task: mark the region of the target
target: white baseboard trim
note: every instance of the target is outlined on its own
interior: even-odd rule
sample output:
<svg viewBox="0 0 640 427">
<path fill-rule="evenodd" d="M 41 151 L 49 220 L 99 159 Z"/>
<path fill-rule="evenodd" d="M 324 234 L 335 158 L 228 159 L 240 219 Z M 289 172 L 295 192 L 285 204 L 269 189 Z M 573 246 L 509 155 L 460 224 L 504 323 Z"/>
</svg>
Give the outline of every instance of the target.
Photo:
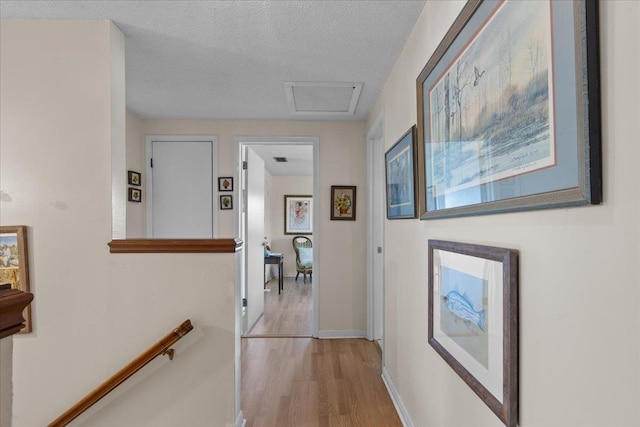
<svg viewBox="0 0 640 427">
<path fill-rule="evenodd" d="M 382 367 L 382 378 L 400 418 L 402 423 L 404 427 L 416 427 L 408 412 L 396 388 L 385 367 Z"/>
<path fill-rule="evenodd" d="M 227 427 L 245 427 L 246 425 L 246 419 L 244 419 L 243 412 L 244 411 L 240 410 L 237 416 L 235 423 L 231 424 L 227 424 Z"/>
<path fill-rule="evenodd" d="M 359 338 L 367 338 L 367 332 L 363 330 L 319 330 L 318 333 L 318 339 L 336 339 Z"/>
</svg>

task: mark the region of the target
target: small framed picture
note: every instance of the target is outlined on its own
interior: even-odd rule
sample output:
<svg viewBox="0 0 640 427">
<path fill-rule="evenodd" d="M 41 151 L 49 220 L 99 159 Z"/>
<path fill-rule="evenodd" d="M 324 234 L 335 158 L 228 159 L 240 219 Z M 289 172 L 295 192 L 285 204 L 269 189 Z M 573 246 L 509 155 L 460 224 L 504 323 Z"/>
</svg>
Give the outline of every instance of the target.
<svg viewBox="0 0 640 427">
<path fill-rule="evenodd" d="M 312 234 L 312 226 L 313 222 L 312 217 L 313 209 L 312 207 L 313 199 L 311 195 L 284 195 L 285 205 L 284 210 L 285 214 L 284 221 L 284 235 L 293 235 Z"/>
<path fill-rule="evenodd" d="M 138 172 L 132 171 L 128 171 L 128 184 L 131 185 L 137 186 L 141 186 L 141 174 Z"/>
<path fill-rule="evenodd" d="M 331 186 L 331 220 L 347 220 L 356 221 L 356 186 Z"/>
<path fill-rule="evenodd" d="M 233 191 L 233 177 L 219 177 L 218 180 L 218 190 L 221 191 Z"/>
<path fill-rule="evenodd" d="M 141 202 L 141 198 L 142 190 L 137 188 L 128 188 L 128 201 L 133 202 Z"/>
<path fill-rule="evenodd" d="M 27 226 L 22 225 L 18 226 L 0 226 L 0 285 L 10 285 L 10 288 L 26 292 L 30 292 L 27 235 Z M 31 309 L 31 305 L 28 305 L 23 312 L 23 316 L 25 320 L 25 327 L 19 332 L 22 334 L 32 332 Z"/>
<path fill-rule="evenodd" d="M 220 198 L 220 209 L 223 210 L 229 210 L 233 209 L 233 204 L 232 195 L 221 195 Z"/>
<path fill-rule="evenodd" d="M 416 180 L 417 160 L 415 144 L 416 125 L 414 125 L 386 152 L 385 157 L 386 168 L 387 208 L 387 219 L 399 219 L 416 218 L 417 209 L 416 198 L 417 189 Z"/>
</svg>

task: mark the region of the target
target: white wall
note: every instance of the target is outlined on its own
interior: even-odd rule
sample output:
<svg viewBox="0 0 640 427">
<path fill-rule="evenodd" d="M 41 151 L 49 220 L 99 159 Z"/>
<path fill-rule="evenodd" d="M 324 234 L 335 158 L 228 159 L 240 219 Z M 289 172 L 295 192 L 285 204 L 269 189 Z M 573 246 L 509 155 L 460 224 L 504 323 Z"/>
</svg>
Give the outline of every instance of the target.
<svg viewBox="0 0 640 427">
<path fill-rule="evenodd" d="M 520 254 L 520 426 L 640 426 L 640 275 L 637 267 L 640 262 L 640 185 L 638 132 L 640 64 L 636 53 L 640 50 L 640 3 L 633 1 L 602 1 L 601 6 L 601 46 L 604 194 L 604 204 L 595 206 L 429 221 L 387 221 L 386 228 L 385 366 L 415 426 L 501 426 L 500 421 L 427 343 L 427 239 L 440 239 L 516 248 Z M 370 117 L 369 125 L 383 109 L 385 113 L 385 141 L 388 149 L 416 120 L 416 77 L 466 2 L 430 2 L 426 5 L 399 58 Z"/>
<path fill-rule="evenodd" d="M 141 187 L 134 187 L 142 190 L 142 202 L 126 202 L 126 237 L 130 239 L 146 237 L 146 218 L 145 214 L 147 195 L 145 191 L 146 187 L 145 164 L 145 136 L 142 130 L 142 122 L 139 116 L 128 110 L 126 112 L 126 163 L 127 171 L 131 170 L 141 174 Z"/>
<path fill-rule="evenodd" d="M 296 272 L 295 253 L 293 249 L 292 242 L 293 235 L 284 235 L 284 195 L 313 195 L 313 176 L 272 176 L 271 210 L 272 250 L 275 252 L 283 253 L 285 257 L 284 266 L 284 276 L 295 276 Z M 307 235 L 307 236 L 313 241 L 313 235 Z"/>
<path fill-rule="evenodd" d="M 124 81 L 114 89 L 111 64 L 123 60 L 112 56 L 125 50 L 111 45 L 120 31 L 108 21 L 2 21 L 0 28 L 0 122 L 0 182 L 5 196 L 0 204 L 1 224 L 25 224 L 29 227 L 31 291 L 36 295 L 32 306 L 34 333 L 14 337 L 13 370 L 14 388 L 13 427 L 33 427 L 45 425 L 188 317 L 196 325 L 189 345 L 177 343 L 175 361 L 156 367 L 153 375 L 140 378 L 121 398 L 109 402 L 110 411 L 99 411 L 84 424 L 119 426 L 223 426 L 234 421 L 234 266 L 235 254 L 109 254 L 107 244 L 111 239 L 112 214 L 111 159 L 112 136 L 124 135 Z"/>
<path fill-rule="evenodd" d="M 365 122 L 246 121 L 242 120 L 181 120 L 143 119 L 142 124 L 143 133 L 160 135 L 167 134 L 193 135 L 200 134 L 217 135 L 219 145 L 219 155 L 218 170 L 219 176 L 233 176 L 234 166 L 234 136 L 317 136 L 319 140 L 319 194 L 314 203 L 319 203 L 320 229 L 314 230 L 314 234 L 321 233 L 321 246 L 319 253 L 321 282 L 319 289 L 319 330 L 366 331 L 366 270 L 365 265 L 367 204 L 365 186 L 366 173 Z M 330 186 L 339 185 L 357 185 L 357 221 L 330 221 Z M 234 237 L 234 215 L 232 211 L 219 211 L 218 220 L 219 237 Z"/>
</svg>

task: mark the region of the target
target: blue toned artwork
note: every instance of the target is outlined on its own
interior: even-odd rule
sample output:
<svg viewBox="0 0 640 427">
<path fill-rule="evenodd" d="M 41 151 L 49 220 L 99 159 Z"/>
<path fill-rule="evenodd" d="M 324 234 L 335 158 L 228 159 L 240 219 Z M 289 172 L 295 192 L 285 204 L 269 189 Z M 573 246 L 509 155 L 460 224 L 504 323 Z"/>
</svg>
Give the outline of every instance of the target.
<svg viewBox="0 0 640 427">
<path fill-rule="evenodd" d="M 387 217 L 390 219 L 409 218 L 415 218 L 416 209 L 415 200 L 414 141 L 415 125 L 406 133 L 399 140 L 385 155 L 386 163 L 387 209 Z"/>
<path fill-rule="evenodd" d="M 484 366 L 488 368 L 488 324 L 487 307 L 488 281 L 451 268 L 442 267 L 441 274 L 441 282 L 440 329 L 468 353 Z"/>
</svg>

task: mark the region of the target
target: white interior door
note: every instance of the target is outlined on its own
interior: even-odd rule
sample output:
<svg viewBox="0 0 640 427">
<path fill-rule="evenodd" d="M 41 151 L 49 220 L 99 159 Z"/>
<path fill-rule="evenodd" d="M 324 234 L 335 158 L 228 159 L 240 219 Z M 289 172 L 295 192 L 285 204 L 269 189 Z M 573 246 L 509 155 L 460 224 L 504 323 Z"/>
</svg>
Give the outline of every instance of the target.
<svg viewBox="0 0 640 427">
<path fill-rule="evenodd" d="M 154 238 L 213 238 L 215 234 L 214 226 L 217 189 L 214 184 L 215 176 L 215 141 L 153 140 L 147 142 L 148 169 L 147 180 L 147 236 Z"/>
<path fill-rule="evenodd" d="M 265 187 L 264 183 L 265 171 L 264 162 L 251 148 L 247 147 L 246 158 L 247 165 L 246 176 L 246 239 L 245 243 L 246 259 L 246 293 L 247 303 L 246 312 L 248 329 L 252 327 L 263 313 L 264 309 L 264 250 L 263 246 L 265 213 L 264 200 Z"/>
<path fill-rule="evenodd" d="M 369 184 L 368 189 L 369 202 L 368 235 L 367 255 L 369 300 L 368 305 L 368 339 L 378 341 L 383 348 L 384 320 L 384 224 L 386 213 L 385 190 L 385 176 L 383 126 L 383 116 L 381 115 L 375 123 L 367 137 L 367 176 Z"/>
</svg>

